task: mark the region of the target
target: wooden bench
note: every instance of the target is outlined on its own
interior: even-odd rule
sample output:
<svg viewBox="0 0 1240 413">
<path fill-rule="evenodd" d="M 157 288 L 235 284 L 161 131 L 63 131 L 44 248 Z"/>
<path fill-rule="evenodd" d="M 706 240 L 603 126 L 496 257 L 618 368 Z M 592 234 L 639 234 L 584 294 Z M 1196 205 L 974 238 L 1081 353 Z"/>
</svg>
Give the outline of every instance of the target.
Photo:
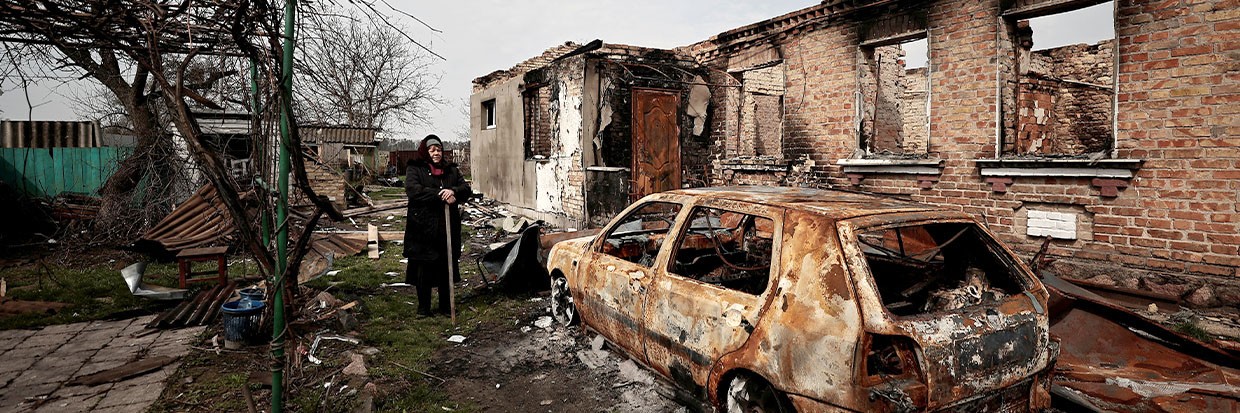
<svg viewBox="0 0 1240 413">
<path fill-rule="evenodd" d="M 227 265 L 225 259 L 227 247 L 210 247 L 208 248 L 193 248 L 183 250 L 176 255 L 179 271 L 179 288 L 185 289 L 188 283 L 216 281 L 221 286 L 227 283 Z M 216 266 L 215 270 L 192 271 L 192 262 L 206 262 L 215 260 Z M 201 275 L 214 275 L 214 277 L 194 277 Z"/>
</svg>

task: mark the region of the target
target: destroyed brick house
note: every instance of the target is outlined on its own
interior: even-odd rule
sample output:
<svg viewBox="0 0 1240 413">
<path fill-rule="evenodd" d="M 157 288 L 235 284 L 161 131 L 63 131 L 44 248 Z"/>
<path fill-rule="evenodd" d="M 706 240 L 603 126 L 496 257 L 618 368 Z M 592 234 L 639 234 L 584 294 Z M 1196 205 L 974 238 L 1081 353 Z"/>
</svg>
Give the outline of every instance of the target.
<svg viewBox="0 0 1240 413">
<path fill-rule="evenodd" d="M 477 160 L 473 172 L 476 188 L 524 215 L 569 227 L 596 227 L 637 196 L 672 188 L 743 184 L 842 188 L 894 195 L 972 213 L 1028 258 L 1049 238 L 1049 253 L 1059 271 L 1075 278 L 1209 306 L 1240 302 L 1240 135 L 1236 62 L 1240 16 L 1232 3 L 1218 0 L 1191 2 L 1018 0 L 1014 1 L 830 1 L 717 35 L 673 51 L 609 44 L 564 44 L 514 67 L 475 79 L 472 99 L 471 146 Z M 1112 12 L 1115 39 L 1040 51 L 1031 19 L 1100 6 Z M 928 63 L 919 68 L 904 55 L 913 41 L 928 45 Z"/>
</svg>

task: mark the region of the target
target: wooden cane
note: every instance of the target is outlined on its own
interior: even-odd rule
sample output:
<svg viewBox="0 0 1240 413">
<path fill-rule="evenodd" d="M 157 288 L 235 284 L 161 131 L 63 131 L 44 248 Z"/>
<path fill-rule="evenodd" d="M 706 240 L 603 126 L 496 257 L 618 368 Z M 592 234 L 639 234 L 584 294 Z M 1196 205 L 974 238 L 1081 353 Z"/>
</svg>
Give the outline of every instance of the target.
<svg viewBox="0 0 1240 413">
<path fill-rule="evenodd" d="M 450 306 L 450 312 L 451 322 L 455 325 L 456 321 L 455 314 L 455 305 L 454 282 L 455 269 L 456 265 L 455 260 L 455 252 L 453 246 L 451 221 L 450 212 L 450 204 L 445 202 L 444 206 L 445 218 L 445 226 L 447 245 L 448 276 L 448 282 Z"/>
</svg>

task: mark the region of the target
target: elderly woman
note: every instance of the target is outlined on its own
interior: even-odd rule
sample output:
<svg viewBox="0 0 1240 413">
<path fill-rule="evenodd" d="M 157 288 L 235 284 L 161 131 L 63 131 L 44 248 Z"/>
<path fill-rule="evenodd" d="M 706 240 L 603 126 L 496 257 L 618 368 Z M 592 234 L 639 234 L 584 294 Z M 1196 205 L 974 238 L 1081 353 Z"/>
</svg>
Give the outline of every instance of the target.
<svg viewBox="0 0 1240 413">
<path fill-rule="evenodd" d="M 408 260 L 406 282 L 415 286 L 417 291 L 417 311 L 419 315 L 430 316 L 431 288 L 439 288 L 438 312 L 448 313 L 450 306 L 448 287 L 448 260 L 459 261 L 461 250 L 461 217 L 458 205 L 470 197 L 473 193 L 455 163 L 445 162 L 442 141 L 433 133 L 422 140 L 418 149 L 418 157 L 411 161 L 406 171 L 405 189 L 409 199 L 404 247 L 404 255 Z M 445 210 L 450 212 L 451 228 L 445 228 Z M 449 232 L 451 236 L 452 251 L 447 250 Z M 459 272 L 452 275 L 454 280 L 459 280 Z"/>
</svg>

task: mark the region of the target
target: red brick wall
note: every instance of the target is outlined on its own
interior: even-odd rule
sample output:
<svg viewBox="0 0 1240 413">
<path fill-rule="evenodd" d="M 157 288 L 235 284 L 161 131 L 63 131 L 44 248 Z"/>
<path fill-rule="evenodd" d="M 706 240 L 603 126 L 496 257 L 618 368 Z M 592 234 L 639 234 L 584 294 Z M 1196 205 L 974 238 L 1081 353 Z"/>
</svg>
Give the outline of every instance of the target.
<svg viewBox="0 0 1240 413">
<path fill-rule="evenodd" d="M 945 0 L 931 2 L 926 9 L 932 64 L 929 157 L 943 160 L 942 173 L 929 189 L 920 189 L 916 175 L 870 174 L 854 187 L 835 162 L 852 157 L 858 146 L 855 103 L 858 29 L 875 10 L 868 10 L 807 29 L 772 35 L 785 66 L 784 152 L 793 163 L 791 173 L 721 170 L 712 172 L 713 184 L 762 183 L 796 186 L 834 186 L 893 194 L 972 213 L 1025 256 L 1031 256 L 1042 241 L 1025 235 L 1023 222 L 1028 210 L 1078 211 L 1088 229 L 1076 240 L 1056 240 L 1048 252 L 1062 264 L 1052 268 L 1066 275 L 1184 296 L 1200 306 L 1240 301 L 1240 124 L 1240 71 L 1235 70 L 1240 44 L 1240 8 L 1235 0 L 1142 2 L 1120 0 L 1116 25 L 1119 60 L 1117 159 L 1144 159 L 1144 164 L 1116 197 L 1103 197 L 1090 178 L 1016 177 L 1005 192 L 997 192 L 981 177 L 975 160 L 995 157 L 999 80 L 1011 85 L 1015 57 L 1013 28 L 999 25 L 999 1 Z M 744 47 L 715 56 L 708 42 L 693 47 L 710 65 L 727 70 L 730 60 L 747 53 Z M 711 138 L 725 142 L 732 129 L 719 124 Z"/>
</svg>

